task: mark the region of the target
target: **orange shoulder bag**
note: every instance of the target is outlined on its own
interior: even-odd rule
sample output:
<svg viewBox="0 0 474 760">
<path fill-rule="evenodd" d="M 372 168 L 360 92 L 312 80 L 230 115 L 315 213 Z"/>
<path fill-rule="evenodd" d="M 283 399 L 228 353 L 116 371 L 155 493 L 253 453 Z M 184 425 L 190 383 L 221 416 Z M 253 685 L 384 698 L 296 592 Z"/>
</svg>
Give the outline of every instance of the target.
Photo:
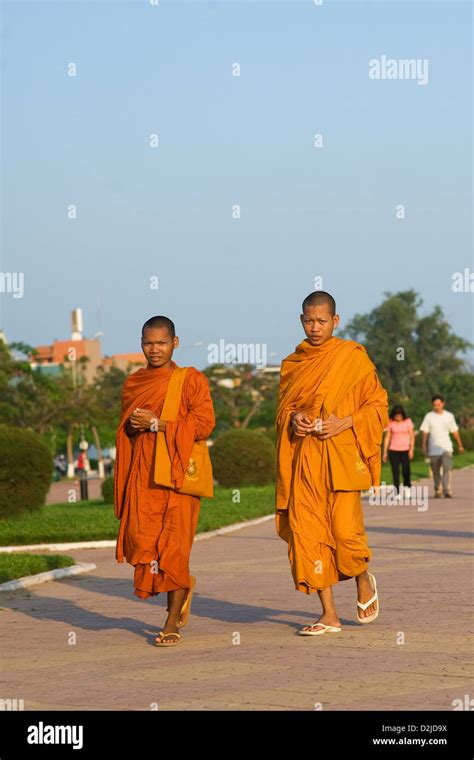
<svg viewBox="0 0 474 760">
<path fill-rule="evenodd" d="M 171 488 L 179 493 L 208 498 L 213 498 L 213 479 L 212 466 L 206 441 L 195 441 L 181 488 L 175 489 L 171 481 L 171 463 L 164 432 L 158 430 L 155 450 L 154 477 L 155 483 Z M 176 421 L 182 394 L 182 390 L 187 368 L 183 367 L 176 367 L 171 376 L 168 386 L 164 404 L 160 419 L 167 421 Z"/>
</svg>

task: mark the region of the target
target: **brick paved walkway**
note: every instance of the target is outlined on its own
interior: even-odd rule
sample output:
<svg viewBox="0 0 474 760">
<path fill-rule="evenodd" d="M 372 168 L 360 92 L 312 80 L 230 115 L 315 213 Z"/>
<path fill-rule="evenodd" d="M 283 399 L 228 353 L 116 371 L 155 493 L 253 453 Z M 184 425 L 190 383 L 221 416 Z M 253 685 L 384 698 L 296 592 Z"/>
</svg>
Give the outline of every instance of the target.
<svg viewBox="0 0 474 760">
<path fill-rule="evenodd" d="M 274 520 L 195 543 L 191 566 L 198 579 L 190 623 L 183 631 L 183 644 L 168 650 L 151 646 L 164 618 L 165 596 L 142 602 L 133 596 L 131 566 L 116 564 L 112 550 L 80 550 L 69 552 L 80 561 L 97 563 L 97 570 L 83 576 L 44 584 L 34 589 L 7 593 L 0 596 L 4 685 L 0 697 L 23 699 L 25 710 L 58 709 L 148 710 L 156 702 L 159 709 L 238 710 L 313 710 L 318 702 L 325 709 L 452 710 L 452 701 L 474 693 L 470 672 L 472 660 L 472 536 L 472 488 L 474 469 L 453 472 L 453 500 L 431 500 L 425 513 L 412 506 L 365 506 L 366 523 L 381 600 L 381 615 L 375 623 L 364 627 L 356 624 L 355 581 L 348 581 L 335 588 L 336 599 L 343 626 L 342 634 L 313 637 L 296 636 L 297 628 L 314 620 L 319 606 L 317 595 L 309 597 L 294 591 L 286 555 L 286 544 L 275 535 Z M 72 633 L 77 637 L 74 646 L 67 639 Z"/>
</svg>

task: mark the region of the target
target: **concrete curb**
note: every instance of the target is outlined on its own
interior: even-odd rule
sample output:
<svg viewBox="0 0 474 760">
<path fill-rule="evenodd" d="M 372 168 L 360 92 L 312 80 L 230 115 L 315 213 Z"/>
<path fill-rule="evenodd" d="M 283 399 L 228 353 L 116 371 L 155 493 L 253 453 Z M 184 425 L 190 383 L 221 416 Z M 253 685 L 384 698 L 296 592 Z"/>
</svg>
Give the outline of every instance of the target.
<svg viewBox="0 0 474 760">
<path fill-rule="evenodd" d="M 65 551 L 71 549 L 104 548 L 109 548 L 116 545 L 116 540 L 102 540 L 100 541 L 70 542 L 68 543 L 47 543 L 30 545 L 8 546 L 4 546 L 0 547 L 0 553 L 5 553 L 42 550 L 57 551 Z"/>
<path fill-rule="evenodd" d="M 78 563 L 69 567 L 55 569 L 34 575 L 26 576 L 0 584 L 0 591 L 11 591 L 39 584 L 47 581 L 59 579 L 66 577 L 81 574 L 96 569 L 96 565 L 92 563 Z"/>
<path fill-rule="evenodd" d="M 266 515 L 262 517 L 249 520 L 227 526 L 225 526 L 215 530 L 207 532 L 199 533 L 195 536 L 195 541 L 204 540 L 216 536 L 224 534 L 247 527 L 265 522 L 271 519 L 275 519 L 275 513 L 271 513 L 270 515 Z"/>
</svg>

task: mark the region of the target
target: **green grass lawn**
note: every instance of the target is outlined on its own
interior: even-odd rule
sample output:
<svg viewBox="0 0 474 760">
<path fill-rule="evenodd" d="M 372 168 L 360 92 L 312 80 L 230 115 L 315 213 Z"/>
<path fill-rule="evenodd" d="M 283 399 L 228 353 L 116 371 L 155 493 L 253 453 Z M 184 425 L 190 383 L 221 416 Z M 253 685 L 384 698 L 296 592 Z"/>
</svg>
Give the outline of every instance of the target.
<svg viewBox="0 0 474 760">
<path fill-rule="evenodd" d="M 60 542 L 116 539 L 119 523 L 115 517 L 112 505 L 105 504 L 98 500 L 73 504 L 65 503 L 45 506 L 31 514 L 15 518 L 0 520 L 0 546 Z M 214 500 L 202 499 L 197 532 L 209 531 L 238 522 L 270 514 L 274 511 L 274 485 L 260 487 L 241 487 L 240 492 L 240 503 L 233 503 L 233 490 L 219 487 L 215 488 Z M 410 463 L 413 480 L 428 476 L 429 465 L 421 460 Z M 474 451 L 454 456 L 454 468 L 460 468 L 474 463 Z M 392 483 L 390 465 L 383 465 L 381 480 L 388 484 Z"/>
<path fill-rule="evenodd" d="M 38 555 L 22 553 L 0 554 L 0 583 L 4 583 L 24 576 L 32 575 L 44 572 L 61 567 L 67 567 L 75 564 L 75 560 L 71 557 L 66 555 Z"/>
</svg>

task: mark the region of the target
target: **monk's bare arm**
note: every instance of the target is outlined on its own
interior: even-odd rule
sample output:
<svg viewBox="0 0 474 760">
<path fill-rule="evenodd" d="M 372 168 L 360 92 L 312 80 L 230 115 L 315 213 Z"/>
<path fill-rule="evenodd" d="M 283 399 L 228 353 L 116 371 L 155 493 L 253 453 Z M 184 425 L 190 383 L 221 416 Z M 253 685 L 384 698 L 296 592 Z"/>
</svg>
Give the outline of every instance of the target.
<svg viewBox="0 0 474 760">
<path fill-rule="evenodd" d="M 130 420 L 124 425 L 124 430 L 127 436 L 131 438 L 136 436 L 140 431 L 132 426 Z"/>
<path fill-rule="evenodd" d="M 309 415 L 304 411 L 296 411 L 291 416 L 290 421 L 291 433 L 298 437 L 303 437 L 314 432 L 314 424 Z"/>
<path fill-rule="evenodd" d="M 149 409 L 137 408 L 130 417 L 125 427 L 125 432 L 131 437 L 132 437 L 141 432 L 165 432 L 166 428 L 166 421 L 158 419 L 155 413 Z"/>
<path fill-rule="evenodd" d="M 383 429 L 388 425 L 388 410 L 387 393 L 382 387 L 375 371 L 360 381 L 360 391 L 359 408 L 354 411 L 352 415 L 340 418 L 331 413 L 328 419 L 320 422 L 316 430 L 317 437 L 323 439 L 335 436 L 347 429 L 352 428 L 357 438 L 361 435 L 370 438 L 369 449 L 374 443 L 376 438 L 378 439 L 380 427 L 380 443 L 382 439 Z"/>
<path fill-rule="evenodd" d="M 336 417 L 333 413 L 327 419 L 322 421 L 315 430 L 317 437 L 323 440 L 337 435 L 349 428 L 353 427 L 353 419 L 352 415 L 340 418 Z"/>
<path fill-rule="evenodd" d="M 342 431 L 352 427 L 353 423 L 353 419 L 352 415 L 348 415 L 348 416 L 341 418 L 339 418 L 339 428 L 338 432 L 342 432 Z"/>
</svg>

